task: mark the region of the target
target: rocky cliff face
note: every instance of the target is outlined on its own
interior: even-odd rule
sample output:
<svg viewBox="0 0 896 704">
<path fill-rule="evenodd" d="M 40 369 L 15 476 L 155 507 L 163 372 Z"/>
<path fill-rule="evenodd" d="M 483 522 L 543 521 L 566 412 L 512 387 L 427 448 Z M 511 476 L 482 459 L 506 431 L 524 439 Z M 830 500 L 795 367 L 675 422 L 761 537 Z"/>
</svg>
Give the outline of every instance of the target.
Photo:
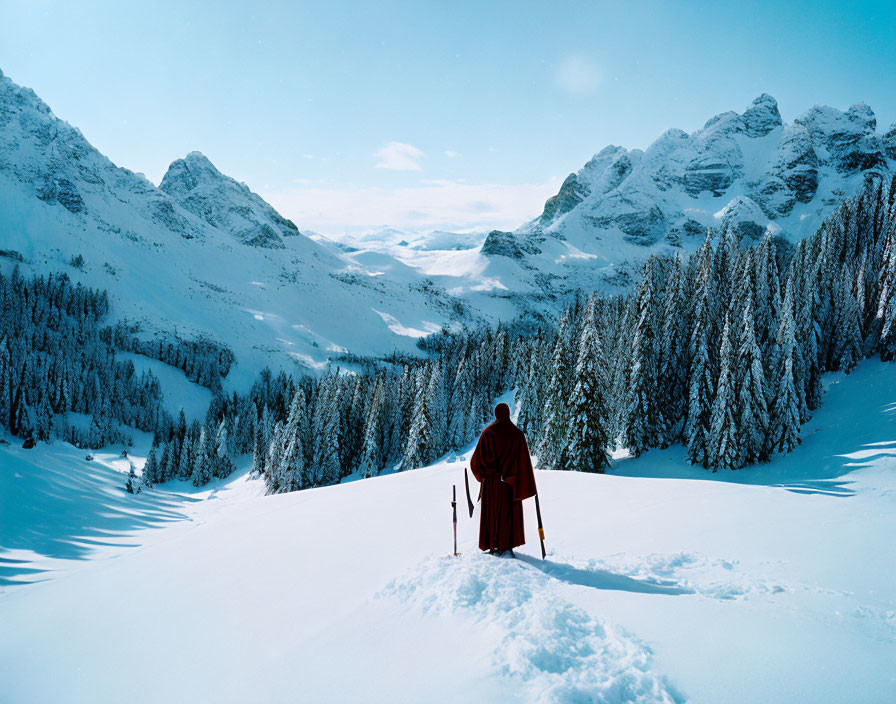
<svg viewBox="0 0 896 704">
<path fill-rule="evenodd" d="M 775 98 L 763 93 L 743 113 L 727 112 L 716 116 L 691 135 L 679 129 L 670 129 L 645 150 L 608 146 L 593 157 L 581 170 L 568 176 L 557 195 L 547 201 L 541 216 L 515 231 L 513 246 L 490 247 L 487 256 L 512 256 L 528 270 L 551 270 L 553 285 L 600 285 L 601 281 L 624 281 L 619 268 L 632 270 L 652 252 L 695 249 L 710 228 L 730 227 L 743 239 L 754 242 L 768 230 L 793 241 L 813 232 L 838 201 L 859 189 L 866 178 L 884 177 L 892 173 L 896 158 L 896 125 L 879 135 L 873 111 L 862 103 L 844 112 L 827 106 L 814 107 L 788 125 L 783 122 Z M 538 245 L 539 253 L 530 252 L 529 243 Z"/>
<path fill-rule="evenodd" d="M 192 152 L 183 159 L 178 159 L 171 164 L 159 187 L 187 210 L 208 223 L 233 235 L 242 242 L 254 246 L 279 249 L 284 247 L 282 238 L 300 234 L 296 224 L 282 216 L 272 207 L 245 185 L 223 174 L 201 152 Z"/>
<path fill-rule="evenodd" d="M 117 201 L 139 208 L 142 216 L 186 239 L 203 237 L 202 226 L 188 216 L 143 176 L 117 167 L 89 144 L 79 130 L 55 117 L 49 108 L 30 89 L 18 86 L 0 72 L 0 171 L 22 185 L 33 195 L 46 204 L 60 206 L 70 213 L 99 221 L 103 227 L 112 228 L 117 226 L 105 216 L 107 195 L 114 191 Z"/>
</svg>

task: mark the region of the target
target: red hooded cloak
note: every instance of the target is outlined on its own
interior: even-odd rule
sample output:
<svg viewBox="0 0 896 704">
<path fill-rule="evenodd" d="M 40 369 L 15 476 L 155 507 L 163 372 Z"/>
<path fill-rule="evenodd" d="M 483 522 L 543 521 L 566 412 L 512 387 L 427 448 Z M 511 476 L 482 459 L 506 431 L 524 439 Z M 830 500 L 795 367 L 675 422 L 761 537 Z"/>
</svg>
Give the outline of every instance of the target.
<svg viewBox="0 0 896 704">
<path fill-rule="evenodd" d="M 522 501 L 537 494 L 533 468 L 524 433 L 511 422 L 508 404 L 502 403 L 495 408 L 496 420 L 483 431 L 472 457 L 470 467 L 475 477 L 481 484 L 481 515 L 479 545 L 481 550 L 505 551 L 525 543 Z"/>
</svg>

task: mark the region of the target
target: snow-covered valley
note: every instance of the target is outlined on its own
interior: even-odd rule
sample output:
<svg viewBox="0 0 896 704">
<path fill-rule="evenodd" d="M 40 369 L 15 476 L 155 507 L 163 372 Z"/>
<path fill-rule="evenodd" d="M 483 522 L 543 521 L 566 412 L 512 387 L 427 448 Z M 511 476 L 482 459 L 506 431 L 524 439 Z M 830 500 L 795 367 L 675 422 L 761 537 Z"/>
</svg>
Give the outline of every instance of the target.
<svg viewBox="0 0 896 704">
<path fill-rule="evenodd" d="M 141 174 L 113 164 L 33 92 L 0 73 L 0 271 L 18 266 L 27 273 L 66 273 L 72 281 L 111 292 L 114 317 L 137 324 L 144 339 L 210 340 L 231 350 L 237 357 L 228 388 L 244 389 L 263 367 L 315 373 L 343 355 L 382 357 L 395 351 L 416 355 L 416 340 L 441 330 L 557 313 L 577 290 L 625 291 L 637 282 L 639 268 L 650 255 L 694 252 L 709 229 L 731 228 L 739 240 L 754 244 L 767 229 L 786 244 L 810 236 L 843 199 L 856 193 L 868 177 L 889 177 L 896 154 L 893 128 L 880 132 L 872 109 L 863 103 L 842 111 L 825 106 L 811 108 L 791 124 L 783 123 L 775 99 L 763 93 L 741 114 L 729 111 L 711 118 L 694 133 L 671 128 L 645 150 L 609 146 L 600 151 L 545 204 L 542 216 L 510 232 L 402 233 L 388 227 L 340 241 L 301 230 L 246 185 L 220 172 L 205 155 L 195 151 L 173 161 L 158 188 Z"/>
<path fill-rule="evenodd" d="M 765 92 L 741 112 L 720 113 L 692 132 L 670 128 L 644 150 L 608 145 L 566 179 L 539 216 L 510 231 L 401 231 L 385 225 L 362 234 L 311 233 L 196 150 L 174 160 L 158 183 L 112 162 L 34 93 L 0 73 L 0 704 L 59 702 L 655 702 L 893 702 L 896 681 L 896 125 L 880 130 L 870 106 L 814 107 L 787 123 Z M 549 554 L 541 560 L 534 503 L 524 502 L 527 543 L 514 558 L 483 555 L 478 548 L 480 509 L 467 517 L 463 473 L 496 400 L 509 403 L 534 455 Z M 411 144 L 390 142 L 414 173 L 429 157 Z M 458 490 L 458 555 L 452 555 L 451 488 Z"/>
<path fill-rule="evenodd" d="M 123 489 L 127 464 L 113 447 L 88 464 L 82 452 L 60 442 L 26 451 L 17 444 L 0 446 L 0 699 L 11 702 L 196 701 L 501 701 L 888 702 L 896 680 L 896 366 L 868 360 L 849 376 L 827 375 L 825 404 L 804 428 L 801 448 L 762 467 L 713 473 L 686 465 L 681 447 L 616 460 L 608 475 L 538 471 L 549 558 L 541 562 L 532 505 L 525 504 L 527 543 L 515 560 L 480 555 L 476 545 L 479 510 L 470 521 L 459 502 L 459 559 L 451 555 L 451 485 L 463 492 L 463 461 L 443 462 L 429 468 L 283 495 L 264 496 L 263 483 L 242 473 L 199 490 L 174 482 L 130 497 Z M 138 466 L 150 438 L 138 434 L 132 456 Z"/>
</svg>

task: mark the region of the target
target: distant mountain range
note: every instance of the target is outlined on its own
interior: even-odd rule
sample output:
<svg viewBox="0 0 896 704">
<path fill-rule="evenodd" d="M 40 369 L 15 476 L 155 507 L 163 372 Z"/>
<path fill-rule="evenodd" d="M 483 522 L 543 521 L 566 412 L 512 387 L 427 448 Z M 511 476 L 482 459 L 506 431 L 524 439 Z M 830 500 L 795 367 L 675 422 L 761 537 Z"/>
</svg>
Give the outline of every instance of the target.
<svg viewBox="0 0 896 704">
<path fill-rule="evenodd" d="M 512 233 L 491 232 L 482 249 L 489 256 L 509 257 L 519 262 L 520 278 L 533 280 L 536 273 L 553 288 L 626 284 L 633 268 L 652 252 L 696 249 L 709 228 L 731 227 L 743 241 L 754 242 L 768 230 L 793 242 L 813 232 L 840 201 L 858 190 L 866 178 L 892 173 L 896 156 L 896 125 L 878 134 L 875 115 L 869 106 L 858 103 L 845 112 L 818 105 L 788 124 L 783 123 L 775 98 L 763 93 L 741 114 L 727 111 L 708 120 L 702 129 L 690 134 L 678 129 L 670 129 L 645 150 L 608 146 L 595 155 L 581 170 L 568 176 L 557 194 L 546 202 L 542 215 Z"/>
<path fill-rule="evenodd" d="M 140 323 L 146 336 L 206 337 L 231 347 L 238 357 L 235 380 L 249 380 L 263 365 L 317 368 L 341 354 L 382 355 L 395 351 L 415 352 L 416 338 L 448 325 L 469 324 L 555 310 L 565 293 L 579 288 L 621 290 L 631 284 L 640 264 L 652 253 L 695 250 L 709 228 L 732 227 L 745 242 L 756 241 L 767 229 L 790 242 L 810 234 L 843 198 L 855 192 L 867 178 L 892 173 L 896 162 L 896 126 L 879 134 L 872 110 L 861 103 L 844 112 L 816 106 L 790 124 L 783 124 L 774 98 L 763 94 L 743 113 L 722 113 L 692 134 L 670 129 L 645 151 L 608 146 L 567 179 L 539 217 L 512 232 L 408 235 L 386 228 L 349 243 L 305 232 L 244 185 L 225 175 L 198 151 L 172 163 L 158 188 L 142 176 L 114 165 L 36 96 L 0 73 L 0 265 L 17 263 L 36 271 L 66 271 L 74 280 L 111 291 L 115 315 Z"/>
<path fill-rule="evenodd" d="M 347 253 L 314 241 L 246 186 L 219 172 L 206 157 L 196 152 L 172 163 L 159 188 L 137 173 L 116 166 L 87 142 L 81 132 L 58 118 L 30 89 L 22 88 L 0 74 L 0 262 L 46 272 L 63 271 L 76 281 L 111 291 L 114 315 L 140 323 L 146 336 L 206 337 L 233 348 L 239 362 L 231 378 L 248 381 L 265 365 L 314 368 L 347 351 L 362 355 L 383 355 L 395 351 L 416 352 L 416 338 L 453 321 L 473 321 L 463 304 L 419 271 L 376 253 Z"/>
</svg>

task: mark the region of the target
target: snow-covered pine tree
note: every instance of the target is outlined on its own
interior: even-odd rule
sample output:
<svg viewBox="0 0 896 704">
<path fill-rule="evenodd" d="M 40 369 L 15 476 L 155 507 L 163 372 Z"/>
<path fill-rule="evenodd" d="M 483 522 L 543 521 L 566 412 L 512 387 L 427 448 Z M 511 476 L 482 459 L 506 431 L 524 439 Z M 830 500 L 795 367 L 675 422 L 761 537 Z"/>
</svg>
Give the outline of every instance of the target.
<svg viewBox="0 0 896 704">
<path fill-rule="evenodd" d="M 442 373 L 442 365 L 440 360 L 436 360 L 432 367 L 428 380 L 427 392 L 428 400 L 428 410 L 431 426 L 431 459 L 441 455 L 447 450 L 447 402 L 444 381 Z"/>
<path fill-rule="evenodd" d="M 551 360 L 551 374 L 543 416 L 544 424 L 537 452 L 540 465 L 544 467 L 552 467 L 558 462 L 566 444 L 569 425 L 569 415 L 567 385 L 571 375 L 568 362 L 567 339 L 564 320 L 554 345 Z"/>
<path fill-rule="evenodd" d="M 609 448 L 611 441 L 608 431 L 608 391 L 605 373 L 605 361 L 599 336 L 596 327 L 595 303 L 593 297 L 589 302 L 581 326 L 575 374 L 576 381 L 570 403 L 570 426 L 568 440 L 560 461 L 561 468 L 575 471 L 594 472 L 603 472 L 610 462 Z"/>
<path fill-rule="evenodd" d="M 264 473 L 264 461 L 265 451 L 260 440 L 260 433 L 256 432 L 255 438 L 254 438 L 252 451 L 253 459 L 252 466 L 250 472 L 251 476 L 256 477 L 261 477 Z"/>
<path fill-rule="evenodd" d="M 378 377 L 375 383 L 368 409 L 367 417 L 364 425 L 363 440 L 359 468 L 365 477 L 373 476 L 379 473 L 384 465 L 384 431 L 383 427 L 385 410 L 385 387 L 382 378 Z"/>
<path fill-rule="evenodd" d="M 134 463 L 129 460 L 129 471 L 126 483 L 126 491 L 131 494 L 136 494 L 140 492 L 140 488 Z"/>
<path fill-rule="evenodd" d="M 778 352 L 777 384 L 771 421 L 769 447 L 781 453 L 788 453 L 800 444 L 800 400 L 797 394 L 796 382 L 794 376 L 794 356 L 796 344 L 793 314 L 793 298 L 791 285 L 788 281 L 776 345 Z"/>
<path fill-rule="evenodd" d="M 205 425 L 202 425 L 195 447 L 193 461 L 193 469 L 191 479 L 194 487 L 198 487 L 206 484 L 212 479 L 212 464 L 209 455 L 209 449 Z"/>
<path fill-rule="evenodd" d="M 680 260 L 677 255 L 671 265 L 663 303 L 662 322 L 662 333 L 659 339 L 658 363 L 657 404 L 659 414 L 665 421 L 659 447 L 667 447 L 680 441 L 683 432 L 687 406 L 686 402 L 687 392 L 687 328 L 686 303 L 683 272 Z"/>
<path fill-rule="evenodd" d="M 366 394 L 359 375 L 352 374 L 338 377 L 340 387 L 339 400 L 339 455 L 341 471 L 340 476 L 346 476 L 355 470 L 359 464 L 363 441 L 363 429 L 366 407 Z"/>
<path fill-rule="evenodd" d="M 300 434 L 286 435 L 287 443 L 282 454 L 276 471 L 272 473 L 273 480 L 268 488 L 269 493 L 289 492 L 304 488 L 305 475 L 304 454 Z"/>
<path fill-rule="evenodd" d="M 313 469 L 320 485 L 336 484 L 341 478 L 338 450 L 338 434 L 339 420 L 338 401 L 339 387 L 335 375 L 329 374 L 319 383 L 312 422 L 314 440 Z"/>
<path fill-rule="evenodd" d="M 710 350 L 709 331 L 711 327 L 711 279 L 712 263 L 711 246 L 708 239 L 701 250 L 700 263 L 696 272 L 693 324 L 689 345 L 689 372 L 688 411 L 685 429 L 685 438 L 687 445 L 687 459 L 692 464 L 708 465 L 709 457 L 709 447 L 708 442 L 711 425 L 713 378 Z"/>
<path fill-rule="evenodd" d="M 195 439 L 189 430 L 185 435 L 179 456 L 179 460 L 177 469 L 176 478 L 185 480 L 191 479 L 195 462 L 194 448 L 195 446 Z"/>
<path fill-rule="evenodd" d="M 756 268 L 755 277 L 754 318 L 758 345 L 763 353 L 763 364 L 768 368 L 770 350 L 774 345 L 779 324 L 780 306 L 780 282 L 777 261 L 777 253 L 771 234 L 767 230 L 755 252 L 754 261 Z"/>
<path fill-rule="evenodd" d="M 762 366 L 762 356 L 755 337 L 752 307 L 749 301 L 744 306 L 741 329 L 741 337 L 738 351 L 736 368 L 738 372 L 737 391 L 737 421 L 739 460 L 738 465 L 742 466 L 759 461 L 766 461 L 766 437 L 768 432 L 769 422 L 766 400 L 767 396 L 765 375 Z"/>
<path fill-rule="evenodd" d="M 470 398 L 465 361 L 461 359 L 458 363 L 453 386 L 449 401 L 448 416 L 448 443 L 452 449 L 458 449 L 466 444 L 469 440 L 467 421 L 470 404 Z"/>
<path fill-rule="evenodd" d="M 799 283 L 799 294 L 795 302 L 796 306 L 794 316 L 796 328 L 796 337 L 799 345 L 803 368 L 805 403 L 807 413 L 819 407 L 823 396 L 822 369 L 819 360 L 819 338 L 821 327 L 816 316 L 820 308 L 817 290 L 817 277 L 814 264 L 811 260 L 811 253 L 806 239 L 797 246 L 798 258 L 792 266 L 792 278 Z"/>
<path fill-rule="evenodd" d="M 142 480 L 144 485 L 151 488 L 155 482 L 159 480 L 156 456 L 156 447 L 152 446 L 147 455 L 142 472 Z"/>
<path fill-rule="evenodd" d="M 213 476 L 221 478 L 227 477 L 235 470 L 235 466 L 228 454 L 228 436 L 226 419 L 222 418 L 217 429 L 215 441 L 215 448 L 213 460 Z"/>
<path fill-rule="evenodd" d="M 852 371 L 863 356 L 863 344 L 860 326 L 861 316 L 858 302 L 852 292 L 853 278 L 848 266 L 843 266 L 838 288 L 838 303 L 837 340 L 834 352 L 836 368 L 848 374 Z"/>
<path fill-rule="evenodd" d="M 430 387 L 425 368 L 418 369 L 416 385 L 417 392 L 407 446 L 402 465 L 404 469 L 412 469 L 429 464 L 433 457 L 433 443 L 431 410 Z"/>
<path fill-rule="evenodd" d="M 538 421 L 537 408 L 538 400 L 536 396 L 537 392 L 534 375 L 537 373 L 534 362 L 536 351 L 534 347 L 530 346 L 527 351 L 525 364 L 521 371 L 517 373 L 517 392 L 515 398 L 517 425 L 528 437 L 534 436 Z"/>
<path fill-rule="evenodd" d="M 631 365 L 628 377 L 628 388 L 626 393 L 623 426 L 623 444 L 637 457 L 648 448 L 658 446 L 664 433 L 664 422 L 657 409 L 656 373 L 657 369 L 655 327 L 656 294 L 655 289 L 655 261 L 652 257 L 644 267 L 642 280 L 635 298 L 633 318 L 635 323 L 631 352 Z"/>
<path fill-rule="evenodd" d="M 710 431 L 707 442 L 707 463 L 715 472 L 718 468 L 733 469 L 740 467 L 738 440 L 738 429 L 736 425 L 736 404 L 737 400 L 733 367 L 734 357 L 729 320 L 726 316 L 722 334 L 722 339 L 719 356 L 720 362 L 720 370 L 711 414 Z"/>
</svg>

